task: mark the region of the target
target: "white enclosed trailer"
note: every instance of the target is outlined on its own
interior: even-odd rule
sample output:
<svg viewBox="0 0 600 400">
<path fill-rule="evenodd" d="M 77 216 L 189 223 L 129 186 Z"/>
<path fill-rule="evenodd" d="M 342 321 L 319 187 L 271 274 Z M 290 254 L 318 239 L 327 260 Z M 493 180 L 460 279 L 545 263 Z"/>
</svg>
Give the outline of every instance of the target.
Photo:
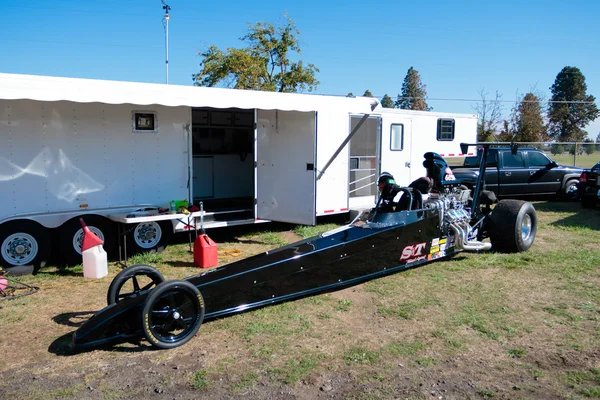
<svg viewBox="0 0 600 400">
<path fill-rule="evenodd" d="M 196 205 L 203 201 L 205 228 L 227 226 L 267 221 L 314 224 L 316 216 L 348 212 L 350 207 L 372 206 L 377 174 L 384 170 L 394 173 L 400 183 L 406 184 L 423 173 L 422 168 L 410 167 L 426 151 L 457 152 L 461 141 L 474 141 L 476 122 L 473 116 L 410 112 L 381 109 L 374 99 L 263 92 L 153 84 L 5 74 L 0 75 L 0 264 L 11 269 L 30 271 L 44 264 L 52 251 L 69 262 L 80 262 L 81 216 L 104 241 L 108 253 L 115 249 L 119 232 L 125 232 L 130 251 L 150 251 L 162 248 L 173 232 L 193 229 L 200 212 L 191 215 L 158 213 L 159 208 L 167 208 L 172 200 L 188 200 Z M 453 120 L 451 128 L 440 128 L 440 120 Z M 355 133 L 348 145 L 341 146 L 351 133 Z M 362 118 L 361 128 L 353 130 Z"/>
</svg>

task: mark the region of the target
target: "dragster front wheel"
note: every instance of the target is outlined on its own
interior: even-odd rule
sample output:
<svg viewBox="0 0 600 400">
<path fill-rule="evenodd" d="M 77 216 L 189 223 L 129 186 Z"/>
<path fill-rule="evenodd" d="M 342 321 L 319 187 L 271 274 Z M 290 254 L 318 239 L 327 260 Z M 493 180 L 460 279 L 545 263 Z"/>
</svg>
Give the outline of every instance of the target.
<svg viewBox="0 0 600 400">
<path fill-rule="evenodd" d="M 187 281 L 164 281 L 150 292 L 145 302 L 142 313 L 142 324 L 145 337 L 153 346 L 163 349 L 175 348 L 188 342 L 198 331 L 203 321 L 205 311 L 204 300 L 197 287 Z"/>
<path fill-rule="evenodd" d="M 107 305 L 118 303 L 125 299 L 138 296 L 157 286 L 165 280 L 162 274 L 155 268 L 145 264 L 138 264 L 126 268 L 118 273 L 110 284 L 107 294 Z"/>
</svg>

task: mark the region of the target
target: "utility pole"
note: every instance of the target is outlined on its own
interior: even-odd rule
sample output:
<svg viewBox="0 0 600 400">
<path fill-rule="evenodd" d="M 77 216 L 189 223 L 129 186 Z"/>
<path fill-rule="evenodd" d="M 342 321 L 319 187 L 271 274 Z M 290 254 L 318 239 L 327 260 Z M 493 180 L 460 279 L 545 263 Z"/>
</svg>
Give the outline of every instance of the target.
<svg viewBox="0 0 600 400">
<path fill-rule="evenodd" d="M 165 27 L 165 39 L 166 59 L 166 84 L 168 84 L 168 31 L 169 17 L 169 12 L 172 8 L 163 1 L 165 0 L 161 0 L 163 7 L 162 7 L 165 11 L 164 20 L 163 18 L 163 23 Z"/>
</svg>

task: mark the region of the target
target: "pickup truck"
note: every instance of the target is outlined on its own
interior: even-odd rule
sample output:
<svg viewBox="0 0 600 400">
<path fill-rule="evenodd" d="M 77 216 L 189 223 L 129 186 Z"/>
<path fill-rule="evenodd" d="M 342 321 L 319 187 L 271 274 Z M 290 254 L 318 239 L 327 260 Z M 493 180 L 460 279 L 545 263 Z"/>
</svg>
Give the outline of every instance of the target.
<svg viewBox="0 0 600 400">
<path fill-rule="evenodd" d="M 514 155 L 509 146 L 489 149 L 485 178 L 486 190 L 493 191 L 499 198 L 539 195 L 557 195 L 574 200 L 578 199 L 579 178 L 584 169 L 568 166 L 561 166 L 547 156 L 543 151 L 533 148 L 518 148 Z M 479 174 L 479 157 L 465 157 L 464 166 L 452 168 L 454 176 L 468 187 L 473 187 Z"/>
</svg>

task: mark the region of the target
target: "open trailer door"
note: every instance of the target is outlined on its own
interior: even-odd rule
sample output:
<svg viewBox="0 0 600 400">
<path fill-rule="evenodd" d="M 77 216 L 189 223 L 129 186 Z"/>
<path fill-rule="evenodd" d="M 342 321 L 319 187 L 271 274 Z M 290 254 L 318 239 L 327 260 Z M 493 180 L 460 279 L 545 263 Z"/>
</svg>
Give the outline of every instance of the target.
<svg viewBox="0 0 600 400">
<path fill-rule="evenodd" d="M 266 110 L 257 110 L 256 149 L 255 153 L 256 161 L 256 218 L 274 221 L 311 225 L 315 224 L 316 216 L 315 181 L 316 137 L 316 112 L 308 112 Z"/>
</svg>

